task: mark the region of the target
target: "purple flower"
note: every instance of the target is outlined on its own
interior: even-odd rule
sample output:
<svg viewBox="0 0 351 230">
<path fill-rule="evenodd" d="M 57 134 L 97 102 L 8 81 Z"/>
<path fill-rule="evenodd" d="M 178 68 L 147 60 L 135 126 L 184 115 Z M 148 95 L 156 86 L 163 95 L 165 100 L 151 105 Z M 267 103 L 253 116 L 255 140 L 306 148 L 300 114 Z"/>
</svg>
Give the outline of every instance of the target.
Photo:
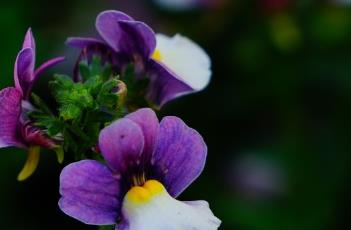
<svg viewBox="0 0 351 230">
<path fill-rule="evenodd" d="M 181 202 L 174 199 L 197 178 L 204 168 L 207 151 L 206 145 L 198 132 L 188 127 L 183 121 L 176 117 L 166 117 L 159 123 L 155 113 L 150 109 L 141 109 L 123 118 L 118 120 L 102 130 L 99 137 L 99 146 L 108 166 L 93 160 L 84 160 L 69 165 L 63 169 L 60 178 L 60 193 L 62 197 L 59 203 L 61 210 L 70 216 L 87 224 L 96 225 L 110 225 L 117 224 L 116 229 L 132 230 L 136 229 L 140 230 L 147 229 L 161 230 L 166 229 L 181 229 L 208 230 L 217 229 L 221 221 L 215 217 L 209 208 L 208 203 L 204 201 Z"/>
<path fill-rule="evenodd" d="M 201 90 L 206 87 L 209 82 L 211 75 L 210 67 L 211 63 L 209 58 L 205 51 L 191 40 L 180 35 L 177 35 L 171 38 L 161 34 L 155 34 L 152 29 L 143 22 L 137 21 L 122 12 L 114 11 L 104 11 L 96 18 L 96 28 L 103 40 L 92 38 L 69 38 L 66 43 L 83 49 L 82 56 L 90 58 L 96 53 L 102 56 L 103 61 L 111 62 L 118 71 L 123 72 L 129 63 L 133 63 L 135 68 L 136 78 L 141 78 L 147 76 L 150 81 L 146 94 L 146 98 L 158 106 L 162 106 L 167 102 L 182 95 Z"/>
<path fill-rule="evenodd" d="M 39 157 L 39 147 L 52 148 L 56 147 L 55 142 L 46 136 L 41 130 L 34 126 L 32 121 L 27 117 L 27 113 L 34 109 L 28 100 L 34 83 L 43 71 L 52 66 L 64 60 L 62 57 L 49 60 L 35 70 L 35 41 L 30 28 L 26 34 L 23 44 L 22 49 L 19 53 L 16 59 L 14 71 L 14 75 L 15 87 L 9 87 L 0 91 L 0 114 L 2 121 L 0 124 L 0 148 L 12 146 L 28 149 L 28 159 L 24 168 L 18 176 L 18 180 L 24 180 L 33 173 L 38 163 Z"/>
</svg>

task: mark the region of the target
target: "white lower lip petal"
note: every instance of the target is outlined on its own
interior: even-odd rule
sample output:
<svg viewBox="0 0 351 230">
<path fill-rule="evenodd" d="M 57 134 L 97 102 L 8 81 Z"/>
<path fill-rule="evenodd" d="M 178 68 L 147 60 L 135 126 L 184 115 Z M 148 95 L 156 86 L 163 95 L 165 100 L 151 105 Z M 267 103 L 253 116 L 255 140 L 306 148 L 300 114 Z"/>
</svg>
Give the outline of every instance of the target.
<svg viewBox="0 0 351 230">
<path fill-rule="evenodd" d="M 170 196 L 161 184 L 156 181 L 151 181 L 157 185 L 156 186 L 140 187 L 140 191 L 134 192 L 133 190 L 132 195 L 128 193 L 124 199 L 122 210 L 124 218 L 128 225 L 128 230 L 208 230 L 217 230 L 222 221 L 215 217 L 209 207 L 208 203 L 205 201 L 198 201 L 182 202 L 177 200 Z M 162 186 L 161 190 L 159 186 Z"/>
</svg>

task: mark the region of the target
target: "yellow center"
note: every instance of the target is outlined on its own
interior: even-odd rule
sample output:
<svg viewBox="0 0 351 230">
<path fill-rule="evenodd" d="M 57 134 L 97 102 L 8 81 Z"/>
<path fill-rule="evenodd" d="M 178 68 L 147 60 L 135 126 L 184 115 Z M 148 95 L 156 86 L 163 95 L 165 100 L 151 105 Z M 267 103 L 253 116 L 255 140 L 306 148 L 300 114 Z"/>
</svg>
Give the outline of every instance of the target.
<svg viewBox="0 0 351 230">
<path fill-rule="evenodd" d="M 130 189 L 127 193 L 125 198 L 129 201 L 136 204 L 141 204 L 145 203 L 149 201 L 155 196 L 160 194 L 164 192 L 165 190 L 164 186 L 159 182 L 155 180 L 149 180 L 142 186 L 135 186 Z"/>
<path fill-rule="evenodd" d="M 155 49 L 154 54 L 153 52 L 152 59 L 153 59 L 157 61 L 161 61 L 162 60 L 162 56 L 160 51 L 157 49 Z"/>
</svg>

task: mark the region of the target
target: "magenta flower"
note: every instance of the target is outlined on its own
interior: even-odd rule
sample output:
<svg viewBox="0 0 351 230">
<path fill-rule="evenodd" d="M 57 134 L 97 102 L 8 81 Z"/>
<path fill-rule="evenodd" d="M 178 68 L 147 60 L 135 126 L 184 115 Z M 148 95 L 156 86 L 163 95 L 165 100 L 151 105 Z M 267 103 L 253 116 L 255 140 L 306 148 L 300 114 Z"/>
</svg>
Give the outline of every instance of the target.
<svg viewBox="0 0 351 230">
<path fill-rule="evenodd" d="M 137 21 L 122 12 L 114 11 L 104 11 L 96 18 L 96 28 L 102 39 L 88 38 L 69 38 L 66 43 L 83 49 L 82 56 L 89 57 L 96 53 L 102 56 L 102 59 L 113 64 L 115 68 L 121 72 L 127 67 L 129 63 L 133 63 L 136 71 L 136 78 L 141 78 L 147 76 L 150 81 L 146 95 L 147 99 L 154 103 L 155 105 L 160 106 L 173 99 L 182 95 L 201 90 L 206 87 L 209 82 L 211 75 L 210 67 L 211 63 L 209 57 L 203 49 L 188 38 L 178 35 L 171 38 L 161 34 L 155 34 L 153 30 L 143 22 Z"/>
<path fill-rule="evenodd" d="M 18 180 L 23 180 L 30 176 L 34 171 L 38 163 L 40 147 L 51 148 L 57 147 L 56 146 L 55 142 L 46 136 L 43 131 L 35 127 L 26 114 L 30 111 L 34 109 L 28 100 L 34 83 L 40 74 L 48 68 L 64 60 L 62 57 L 53 59 L 46 62 L 37 69 L 35 71 L 35 41 L 30 28 L 26 34 L 22 48 L 18 55 L 15 63 L 14 74 L 15 87 L 9 87 L 0 91 L 0 116 L 2 120 L 0 124 L 0 148 L 12 146 L 28 149 L 28 159 L 26 165 L 18 176 Z"/>
<path fill-rule="evenodd" d="M 176 117 L 166 117 L 159 123 L 155 113 L 150 109 L 141 109 L 123 118 L 118 120 L 102 130 L 99 139 L 99 146 L 108 166 L 94 160 L 84 160 L 69 165 L 63 169 L 60 178 L 60 193 L 62 197 L 59 202 L 60 209 L 70 216 L 87 224 L 96 225 L 117 225 L 115 229 L 132 230 L 149 230 L 178 229 L 211 230 L 219 228 L 221 221 L 215 217 L 209 208 L 208 203 L 204 201 L 179 202 L 175 198 L 197 178 L 204 168 L 207 151 L 206 144 L 198 132 L 188 127 L 183 121 Z"/>
</svg>

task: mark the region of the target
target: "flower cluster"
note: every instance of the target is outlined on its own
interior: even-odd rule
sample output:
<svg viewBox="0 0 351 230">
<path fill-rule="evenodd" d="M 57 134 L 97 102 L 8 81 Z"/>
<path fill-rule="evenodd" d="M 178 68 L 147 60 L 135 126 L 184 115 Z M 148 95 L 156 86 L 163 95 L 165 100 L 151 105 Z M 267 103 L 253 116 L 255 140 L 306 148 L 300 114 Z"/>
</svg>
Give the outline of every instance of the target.
<svg viewBox="0 0 351 230">
<path fill-rule="evenodd" d="M 31 30 L 27 32 L 22 48 L 17 57 L 15 64 L 14 78 L 15 86 L 3 89 L 0 93 L 0 114 L 2 118 L 0 125 L 0 148 L 13 146 L 28 149 L 28 159 L 17 180 L 24 180 L 33 174 L 38 164 L 40 148 L 44 148 L 55 151 L 61 164 L 66 154 L 77 161 L 68 165 L 63 170 L 60 177 L 60 195 L 59 207 L 66 214 L 84 223 L 97 226 L 114 225 L 116 229 L 135 230 L 193 229 L 200 230 L 217 230 L 221 221 L 213 215 L 206 201 L 192 201 L 182 202 L 175 199 L 200 175 L 205 165 L 207 147 L 201 135 L 195 130 L 189 127 L 179 118 L 171 116 L 163 118 L 160 122 L 155 112 L 168 102 L 180 96 L 201 90 L 207 86 L 211 76 L 210 59 L 204 50 L 188 38 L 178 35 L 171 37 L 161 34 L 157 34 L 146 24 L 118 11 L 106 11 L 97 16 L 96 28 L 100 38 L 69 38 L 66 43 L 81 50 L 72 77 L 57 73 L 49 83 L 49 88 L 55 102 L 46 101 L 31 91 L 37 78 L 48 68 L 64 60 L 64 58 L 54 58 L 35 70 L 35 43 Z"/>
</svg>

